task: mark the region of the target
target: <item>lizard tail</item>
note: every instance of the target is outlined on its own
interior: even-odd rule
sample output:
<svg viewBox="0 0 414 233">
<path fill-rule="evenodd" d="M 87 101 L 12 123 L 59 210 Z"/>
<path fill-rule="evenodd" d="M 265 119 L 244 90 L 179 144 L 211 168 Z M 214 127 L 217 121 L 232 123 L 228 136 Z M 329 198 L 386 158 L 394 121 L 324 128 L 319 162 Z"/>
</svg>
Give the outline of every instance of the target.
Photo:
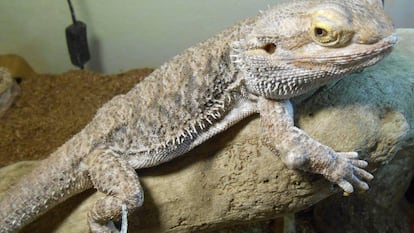
<svg viewBox="0 0 414 233">
<path fill-rule="evenodd" d="M 79 139 L 72 138 L 55 152 L 48 158 L 44 160 L 25 177 L 15 185 L 10 188 L 4 195 L 0 197 L 0 233 L 7 233 L 16 231 L 32 221 L 37 217 L 56 205 L 73 195 L 91 187 L 87 172 L 82 169 L 80 155 L 76 156 L 75 153 L 80 152 L 80 149 L 73 149 L 69 152 L 69 148 L 75 148 L 73 144 Z"/>
</svg>

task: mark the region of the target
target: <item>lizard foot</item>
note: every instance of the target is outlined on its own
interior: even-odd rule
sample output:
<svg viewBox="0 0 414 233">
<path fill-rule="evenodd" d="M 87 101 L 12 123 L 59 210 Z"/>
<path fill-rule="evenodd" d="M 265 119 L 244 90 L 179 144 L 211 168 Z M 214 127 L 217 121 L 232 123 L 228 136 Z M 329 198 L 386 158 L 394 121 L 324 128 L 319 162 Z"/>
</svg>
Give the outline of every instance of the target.
<svg viewBox="0 0 414 233">
<path fill-rule="evenodd" d="M 366 161 L 358 159 L 358 152 L 337 152 L 337 156 L 336 160 L 328 171 L 328 174 L 326 175 L 327 179 L 335 183 L 347 193 L 354 193 L 354 186 L 361 190 L 368 190 L 369 188 L 368 184 L 364 181 L 371 181 L 374 177 L 373 175 L 363 169 L 363 168 L 367 167 L 368 163 Z"/>
<path fill-rule="evenodd" d="M 128 228 L 127 217 L 128 211 L 131 212 L 142 205 L 143 201 L 143 192 L 138 176 L 133 168 L 123 159 L 115 155 L 108 150 L 103 150 L 90 155 L 91 156 L 87 162 L 94 165 L 89 167 L 89 176 L 95 188 L 106 195 L 106 196 L 96 201 L 96 202 L 88 214 L 88 220 L 91 232 L 102 233 L 127 233 L 127 226 Z M 110 224 L 114 220 L 118 220 L 118 218 L 122 220 L 120 231 Z"/>
</svg>

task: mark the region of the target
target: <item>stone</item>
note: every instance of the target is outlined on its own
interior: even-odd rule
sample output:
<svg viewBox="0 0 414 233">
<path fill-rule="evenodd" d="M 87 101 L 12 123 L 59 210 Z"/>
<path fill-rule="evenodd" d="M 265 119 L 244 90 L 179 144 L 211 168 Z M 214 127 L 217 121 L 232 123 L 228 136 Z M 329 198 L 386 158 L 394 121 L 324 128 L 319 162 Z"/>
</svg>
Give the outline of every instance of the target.
<svg viewBox="0 0 414 233">
<path fill-rule="evenodd" d="M 371 183 L 371 189 L 365 193 L 344 198 L 340 195 L 335 195 L 317 204 L 314 210 L 314 217 L 318 231 L 322 233 L 386 233 L 390 232 L 399 233 L 410 233 L 409 204 L 404 196 L 414 176 L 414 63 L 412 56 L 414 49 L 412 42 L 414 35 L 414 29 L 398 29 L 399 42 L 393 53 L 377 66 L 368 69 L 361 74 L 356 74 L 326 89 L 308 103 L 309 109 L 314 109 L 316 104 L 329 113 L 322 116 L 314 116 L 325 120 L 316 126 L 307 123 L 314 111 L 303 107 L 298 121 L 303 121 L 303 129 L 318 138 L 324 129 L 332 127 L 339 122 L 342 126 L 337 128 L 319 140 L 342 149 L 348 147 L 357 148 L 376 170 L 374 174 L 375 178 Z M 346 109 L 337 111 L 329 108 L 330 104 L 337 106 L 346 104 Z M 353 91 L 352 95 L 346 92 L 347 87 Z M 351 105 L 347 104 L 347 98 L 352 100 Z M 352 138 L 363 136 L 359 141 Z"/>
<path fill-rule="evenodd" d="M 0 118 L 12 104 L 15 99 L 18 95 L 20 91 L 20 89 L 18 85 L 14 79 L 12 78 L 10 73 L 6 68 L 2 67 L 0 67 Z"/>
</svg>

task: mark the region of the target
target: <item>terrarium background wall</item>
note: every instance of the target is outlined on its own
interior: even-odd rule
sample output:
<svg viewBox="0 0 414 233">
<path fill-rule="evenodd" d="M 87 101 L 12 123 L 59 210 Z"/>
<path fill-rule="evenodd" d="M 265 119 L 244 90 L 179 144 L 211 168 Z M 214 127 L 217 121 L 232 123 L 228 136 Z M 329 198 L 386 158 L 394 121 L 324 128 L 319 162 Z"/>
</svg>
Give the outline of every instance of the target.
<svg viewBox="0 0 414 233">
<path fill-rule="evenodd" d="M 180 0 L 158 1 L 144 0 L 140 1 L 130 0 L 117 1 L 113 0 L 72 0 L 78 19 L 87 24 L 89 45 L 92 58 L 86 67 L 92 70 L 109 73 L 115 73 L 139 67 L 157 67 L 184 49 L 217 33 L 229 26 L 245 18 L 255 15 L 258 11 L 283 0 L 220 0 L 198 1 Z M 67 50 L 64 29 L 72 23 L 66 0 L 43 0 L 31 1 L 21 0 L 0 1 L 0 54 L 17 54 L 24 57 L 38 73 L 47 72 L 56 73 L 76 68 L 71 64 Z M 414 1 L 408 0 L 385 0 L 387 10 L 394 20 L 396 27 L 414 27 L 414 15 L 412 11 L 414 7 Z"/>
</svg>

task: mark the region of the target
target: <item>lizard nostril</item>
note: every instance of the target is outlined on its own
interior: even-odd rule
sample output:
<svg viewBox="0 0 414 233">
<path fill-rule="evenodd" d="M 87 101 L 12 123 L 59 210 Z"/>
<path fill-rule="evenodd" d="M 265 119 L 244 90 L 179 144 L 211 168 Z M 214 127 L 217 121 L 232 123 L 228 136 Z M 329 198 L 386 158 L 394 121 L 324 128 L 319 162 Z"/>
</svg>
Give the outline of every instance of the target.
<svg viewBox="0 0 414 233">
<path fill-rule="evenodd" d="M 261 48 L 264 50 L 269 54 L 273 54 L 276 50 L 276 45 L 273 43 L 269 43 L 265 45 Z"/>
</svg>

